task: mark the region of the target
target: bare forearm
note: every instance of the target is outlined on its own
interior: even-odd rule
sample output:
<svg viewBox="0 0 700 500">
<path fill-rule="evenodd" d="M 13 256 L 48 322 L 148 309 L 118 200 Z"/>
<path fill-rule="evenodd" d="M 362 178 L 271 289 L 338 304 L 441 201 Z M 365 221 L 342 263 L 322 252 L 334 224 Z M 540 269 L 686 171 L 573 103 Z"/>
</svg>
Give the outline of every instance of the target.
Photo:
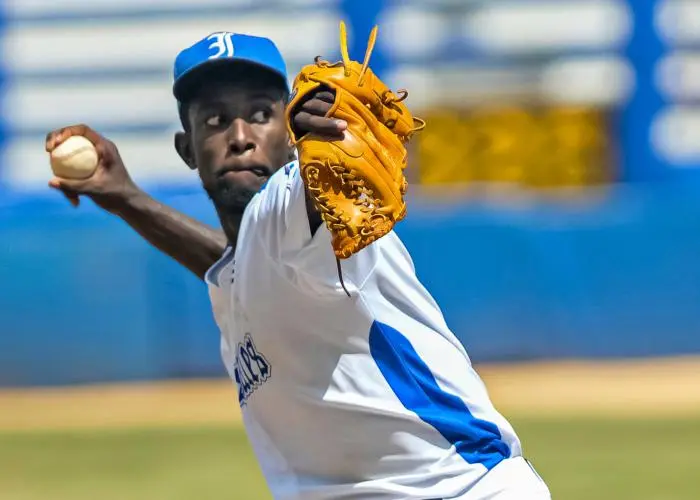
<svg viewBox="0 0 700 500">
<path fill-rule="evenodd" d="M 150 243 L 159 250 L 173 258 L 200 278 L 203 279 L 207 270 L 221 257 L 228 242 L 223 232 L 200 222 L 157 201 L 141 190 L 110 211 L 121 218 Z"/>
</svg>

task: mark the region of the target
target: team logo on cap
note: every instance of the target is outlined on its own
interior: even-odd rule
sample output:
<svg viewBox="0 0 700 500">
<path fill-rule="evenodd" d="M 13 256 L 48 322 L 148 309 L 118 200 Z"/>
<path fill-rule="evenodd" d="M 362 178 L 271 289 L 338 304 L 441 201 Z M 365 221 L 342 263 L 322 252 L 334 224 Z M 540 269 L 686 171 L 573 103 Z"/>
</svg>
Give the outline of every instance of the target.
<svg viewBox="0 0 700 500">
<path fill-rule="evenodd" d="M 210 59 L 215 59 L 223 57 L 233 57 L 234 53 L 234 48 L 232 40 L 233 33 L 227 32 L 216 32 L 207 37 L 207 39 L 212 41 L 208 48 L 217 51 L 208 57 Z"/>
</svg>

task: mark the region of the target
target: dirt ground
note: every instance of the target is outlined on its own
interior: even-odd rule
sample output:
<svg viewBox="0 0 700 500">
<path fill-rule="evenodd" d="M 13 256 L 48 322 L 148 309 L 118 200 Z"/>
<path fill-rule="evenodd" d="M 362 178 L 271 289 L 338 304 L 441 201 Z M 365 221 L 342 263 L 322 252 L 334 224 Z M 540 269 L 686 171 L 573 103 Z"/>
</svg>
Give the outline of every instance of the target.
<svg viewBox="0 0 700 500">
<path fill-rule="evenodd" d="M 570 362 L 485 365 L 477 367 L 498 409 L 506 415 L 543 417 L 596 416 L 614 418 L 677 417 L 700 415 L 700 357 L 666 359 L 602 362 Z M 196 381 L 94 386 L 53 389 L 0 390 L 0 431 L 10 431 L 47 429 L 187 426 L 234 424 L 240 421 L 235 389 L 229 380 Z"/>
</svg>

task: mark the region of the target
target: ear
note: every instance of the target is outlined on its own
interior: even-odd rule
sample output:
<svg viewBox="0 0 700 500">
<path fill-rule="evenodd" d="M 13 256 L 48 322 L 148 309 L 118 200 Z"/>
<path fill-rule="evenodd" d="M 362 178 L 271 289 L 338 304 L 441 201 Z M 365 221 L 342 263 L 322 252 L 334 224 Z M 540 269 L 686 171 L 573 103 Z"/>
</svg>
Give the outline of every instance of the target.
<svg viewBox="0 0 700 500">
<path fill-rule="evenodd" d="M 187 132 L 177 132 L 174 137 L 174 142 L 175 148 L 182 160 L 187 164 L 190 169 L 194 170 L 197 168 L 192 149 L 191 138 Z"/>
</svg>

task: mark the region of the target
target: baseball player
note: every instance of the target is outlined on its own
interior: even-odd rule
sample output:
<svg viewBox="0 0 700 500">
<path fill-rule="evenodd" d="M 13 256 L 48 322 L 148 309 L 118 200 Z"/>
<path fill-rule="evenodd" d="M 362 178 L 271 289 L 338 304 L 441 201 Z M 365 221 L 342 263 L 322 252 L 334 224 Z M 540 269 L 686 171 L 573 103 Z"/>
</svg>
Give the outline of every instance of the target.
<svg viewBox="0 0 700 500">
<path fill-rule="evenodd" d="M 180 52 L 174 64 L 174 92 L 184 130 L 175 136 L 175 146 L 183 161 L 198 174 L 220 218 L 223 234 L 155 201 L 135 185 L 124 166 L 115 145 L 85 125 L 71 126 L 49 133 L 46 146 L 49 152 L 71 135 L 84 135 L 95 144 L 101 157 L 97 172 L 87 181 L 52 179 L 49 186 L 61 190 L 76 207 L 82 194 L 132 226 L 144 238 L 206 281 L 221 337 L 222 359 L 236 387 L 247 433 L 274 498 L 314 500 L 347 499 L 550 499 L 547 487 L 524 457 L 514 429 L 495 409 L 463 346 L 449 329 L 437 304 L 416 276 L 411 256 L 393 231 L 342 262 L 341 285 L 329 232 L 309 199 L 286 127 L 285 106 L 290 94 L 284 60 L 271 40 L 223 32 L 211 35 Z M 334 93 L 323 87 L 292 111 L 294 130 L 334 138 L 342 137 L 348 123 L 327 116 L 334 100 Z"/>
</svg>

